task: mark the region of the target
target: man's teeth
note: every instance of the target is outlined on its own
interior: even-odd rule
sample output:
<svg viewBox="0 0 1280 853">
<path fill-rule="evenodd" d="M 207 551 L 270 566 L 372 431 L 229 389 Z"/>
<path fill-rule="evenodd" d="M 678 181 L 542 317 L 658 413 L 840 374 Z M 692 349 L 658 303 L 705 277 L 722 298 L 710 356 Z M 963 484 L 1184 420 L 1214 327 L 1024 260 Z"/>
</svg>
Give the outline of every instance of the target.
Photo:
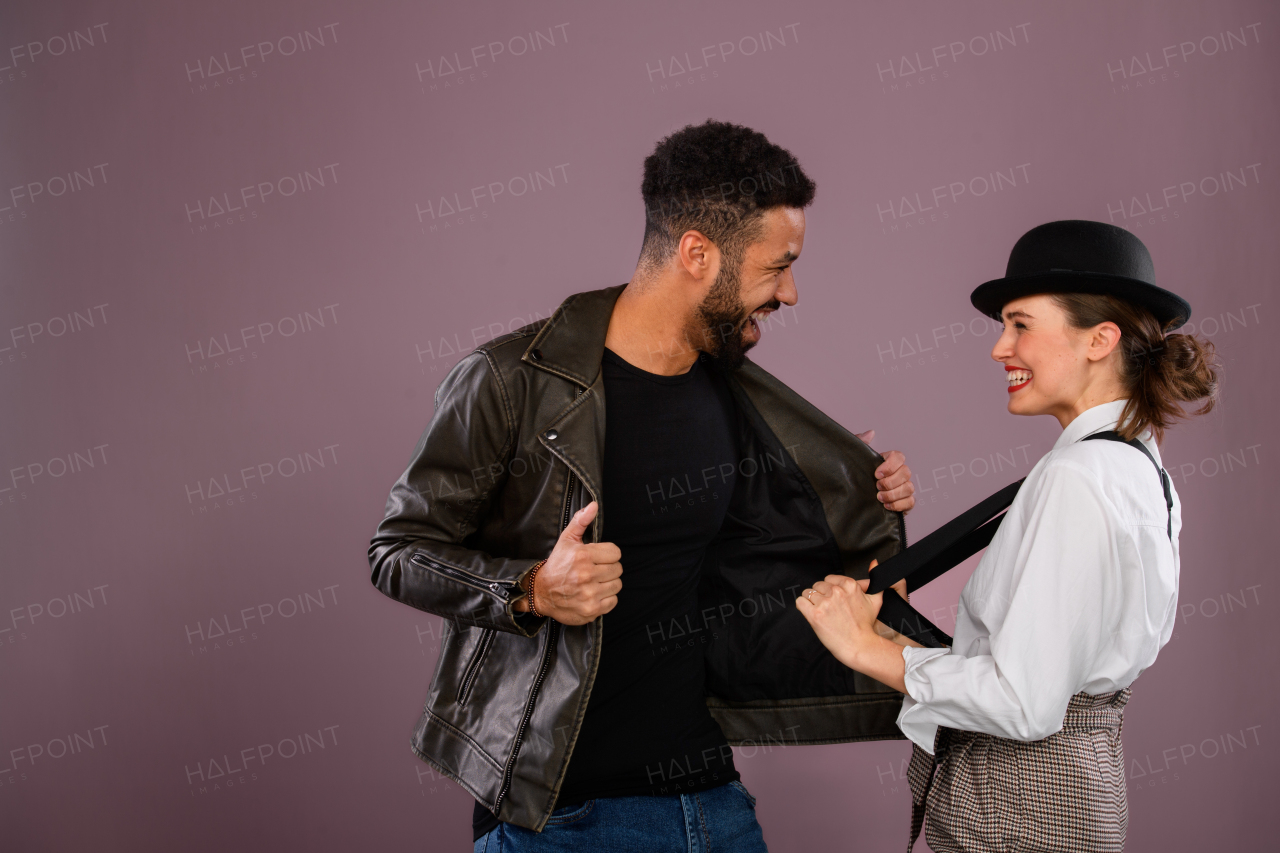
<svg viewBox="0 0 1280 853">
<path fill-rule="evenodd" d="M 1032 375 L 1031 371 L 1022 370 L 1007 371 L 1007 378 L 1009 386 L 1018 385 L 1029 380 Z"/>
</svg>

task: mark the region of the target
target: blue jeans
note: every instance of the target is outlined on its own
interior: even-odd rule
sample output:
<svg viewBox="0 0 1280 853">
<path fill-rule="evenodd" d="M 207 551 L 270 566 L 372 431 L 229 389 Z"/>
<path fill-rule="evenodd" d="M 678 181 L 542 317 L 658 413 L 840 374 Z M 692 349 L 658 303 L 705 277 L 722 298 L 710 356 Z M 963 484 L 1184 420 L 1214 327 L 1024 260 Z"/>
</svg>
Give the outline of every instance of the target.
<svg viewBox="0 0 1280 853">
<path fill-rule="evenodd" d="M 601 798 L 554 811 L 541 834 L 505 822 L 475 842 L 474 853 L 581 853 L 768 853 L 755 812 L 755 799 L 739 781 L 698 793 L 680 795 Z"/>
</svg>

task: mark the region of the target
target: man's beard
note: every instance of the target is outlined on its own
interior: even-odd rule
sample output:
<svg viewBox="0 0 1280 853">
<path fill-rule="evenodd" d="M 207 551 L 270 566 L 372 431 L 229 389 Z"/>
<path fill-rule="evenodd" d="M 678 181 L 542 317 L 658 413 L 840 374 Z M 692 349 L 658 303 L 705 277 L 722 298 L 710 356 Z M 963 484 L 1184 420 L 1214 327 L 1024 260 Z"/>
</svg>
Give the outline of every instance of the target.
<svg viewBox="0 0 1280 853">
<path fill-rule="evenodd" d="M 724 371 L 734 371 L 743 365 L 747 351 L 757 343 L 744 341 L 742 329 L 751 312 L 740 298 L 741 259 L 724 257 L 720 270 L 707 295 L 697 309 L 695 316 L 686 329 L 686 338 L 695 347 L 706 353 L 712 367 Z M 781 305 L 774 300 L 763 307 L 777 308 Z"/>
</svg>

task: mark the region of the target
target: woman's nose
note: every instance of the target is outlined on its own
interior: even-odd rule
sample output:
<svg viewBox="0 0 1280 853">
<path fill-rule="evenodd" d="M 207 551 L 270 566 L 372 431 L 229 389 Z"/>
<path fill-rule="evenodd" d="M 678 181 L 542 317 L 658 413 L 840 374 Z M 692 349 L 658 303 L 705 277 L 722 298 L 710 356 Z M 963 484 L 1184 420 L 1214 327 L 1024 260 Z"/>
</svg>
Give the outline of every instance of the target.
<svg viewBox="0 0 1280 853">
<path fill-rule="evenodd" d="M 1001 335 L 994 346 L 991 354 L 992 360 L 1001 361 L 1013 356 L 1012 335 L 1007 329 Z"/>
</svg>

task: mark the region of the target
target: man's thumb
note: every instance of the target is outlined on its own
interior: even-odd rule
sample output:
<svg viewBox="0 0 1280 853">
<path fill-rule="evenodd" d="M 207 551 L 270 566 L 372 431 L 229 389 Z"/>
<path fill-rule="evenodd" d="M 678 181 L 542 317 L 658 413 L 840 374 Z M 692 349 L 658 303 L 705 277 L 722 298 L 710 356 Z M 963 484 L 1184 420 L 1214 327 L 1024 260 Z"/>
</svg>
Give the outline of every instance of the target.
<svg viewBox="0 0 1280 853">
<path fill-rule="evenodd" d="M 586 530 L 596 517 L 598 510 L 598 502 L 592 501 L 572 516 L 569 523 L 561 535 L 561 539 L 568 539 L 577 543 L 581 543 Z"/>
</svg>

